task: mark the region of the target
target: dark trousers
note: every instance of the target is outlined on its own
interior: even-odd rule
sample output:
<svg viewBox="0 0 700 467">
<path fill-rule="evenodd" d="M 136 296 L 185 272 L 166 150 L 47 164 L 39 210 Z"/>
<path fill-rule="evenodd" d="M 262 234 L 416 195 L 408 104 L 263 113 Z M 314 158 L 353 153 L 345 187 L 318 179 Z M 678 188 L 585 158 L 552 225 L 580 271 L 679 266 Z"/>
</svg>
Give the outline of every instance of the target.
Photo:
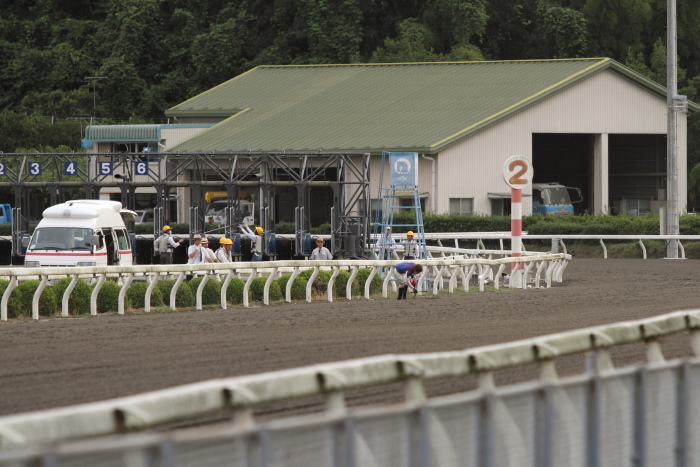
<svg viewBox="0 0 700 467">
<path fill-rule="evenodd" d="M 159 253 L 160 259 L 160 263 L 163 264 L 172 264 L 173 262 L 172 255 L 173 255 L 172 251 L 168 251 L 163 253 Z"/>
<path fill-rule="evenodd" d="M 405 299 L 407 298 L 406 294 L 407 295 L 408 286 L 405 286 L 398 289 L 398 295 L 397 299 Z"/>
</svg>

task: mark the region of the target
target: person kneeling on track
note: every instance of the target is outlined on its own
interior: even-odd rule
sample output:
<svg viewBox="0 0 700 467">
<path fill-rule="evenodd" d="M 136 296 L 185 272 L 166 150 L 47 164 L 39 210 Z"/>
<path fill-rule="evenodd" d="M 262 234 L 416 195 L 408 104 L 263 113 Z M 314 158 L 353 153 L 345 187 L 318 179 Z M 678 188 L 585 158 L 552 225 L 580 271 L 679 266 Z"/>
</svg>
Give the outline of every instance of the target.
<svg viewBox="0 0 700 467">
<path fill-rule="evenodd" d="M 396 265 L 394 272 L 394 276 L 397 281 L 399 294 L 397 299 L 406 299 L 407 290 L 410 284 L 415 289 L 416 282 L 415 282 L 415 275 L 421 273 L 423 268 L 420 264 L 409 262 L 403 262 Z"/>
</svg>

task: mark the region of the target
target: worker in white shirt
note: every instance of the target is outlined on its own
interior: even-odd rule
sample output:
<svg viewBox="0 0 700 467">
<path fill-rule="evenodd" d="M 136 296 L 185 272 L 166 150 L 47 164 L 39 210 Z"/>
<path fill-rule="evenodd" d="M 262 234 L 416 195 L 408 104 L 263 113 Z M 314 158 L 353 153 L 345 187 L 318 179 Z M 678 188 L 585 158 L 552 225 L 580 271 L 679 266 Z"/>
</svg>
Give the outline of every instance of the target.
<svg viewBox="0 0 700 467">
<path fill-rule="evenodd" d="M 233 243 L 231 239 L 225 237 L 220 239 L 219 243 L 220 247 L 216 252 L 216 258 L 222 263 L 228 263 L 232 262 L 231 250 L 232 250 Z"/>
<path fill-rule="evenodd" d="M 188 259 L 187 264 L 200 264 L 205 262 L 203 253 L 201 245 L 202 238 L 200 234 L 196 234 L 192 237 L 193 239 L 193 244 L 188 247 Z"/>
<path fill-rule="evenodd" d="M 311 255 L 310 260 L 332 260 L 333 256 L 329 250 L 324 246 L 324 239 L 320 237 L 316 240 L 317 247 L 313 250 Z"/>
</svg>

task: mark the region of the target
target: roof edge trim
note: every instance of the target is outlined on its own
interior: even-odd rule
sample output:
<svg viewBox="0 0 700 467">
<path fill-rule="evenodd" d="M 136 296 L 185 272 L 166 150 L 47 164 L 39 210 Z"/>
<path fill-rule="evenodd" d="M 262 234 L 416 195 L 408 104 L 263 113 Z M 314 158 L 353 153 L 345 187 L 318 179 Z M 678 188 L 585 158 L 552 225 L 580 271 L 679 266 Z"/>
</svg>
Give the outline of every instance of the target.
<svg viewBox="0 0 700 467">
<path fill-rule="evenodd" d="M 444 138 L 430 145 L 433 148 L 444 144 L 468 133 L 476 129 L 497 121 L 501 118 L 511 114 L 515 111 L 524 107 L 532 103 L 541 97 L 581 76 L 589 73 L 594 69 L 600 67 L 610 60 L 609 58 L 603 58 L 592 65 L 559 81 L 520 101 L 455 133 Z"/>
<path fill-rule="evenodd" d="M 610 63 L 605 66 L 623 76 L 647 88 L 652 92 L 666 99 L 668 95 L 668 88 L 633 70 L 619 63 L 614 60 L 610 60 Z M 700 105 L 690 100 L 687 101 L 689 111 L 697 112 L 700 111 Z"/>
<path fill-rule="evenodd" d="M 189 102 L 202 96 L 217 89 L 250 73 L 260 67 L 255 67 L 222 83 L 199 94 L 171 108 L 166 111 L 166 116 L 168 111 L 177 111 L 179 107 L 183 106 Z"/>
<path fill-rule="evenodd" d="M 195 135 L 188 139 L 181 142 L 169 150 L 173 151 L 177 151 L 177 148 L 182 145 L 187 143 L 190 139 L 199 137 L 206 134 L 207 132 L 212 130 L 225 123 L 253 109 L 250 106 L 249 108 L 243 109 L 235 114 L 218 123 L 207 128 Z M 193 151 L 196 152 L 208 152 L 206 151 Z"/>
</svg>

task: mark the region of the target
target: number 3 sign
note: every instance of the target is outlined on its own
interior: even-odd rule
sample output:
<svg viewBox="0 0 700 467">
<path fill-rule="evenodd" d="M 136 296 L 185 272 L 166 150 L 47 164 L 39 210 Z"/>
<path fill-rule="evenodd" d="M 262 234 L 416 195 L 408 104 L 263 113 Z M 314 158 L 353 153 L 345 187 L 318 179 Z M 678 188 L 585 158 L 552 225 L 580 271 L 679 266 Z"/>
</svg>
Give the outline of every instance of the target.
<svg viewBox="0 0 700 467">
<path fill-rule="evenodd" d="M 507 159 L 503 168 L 503 173 L 505 181 L 511 188 L 522 189 L 531 183 L 533 175 L 533 171 L 532 166 L 529 160 L 523 156 L 515 155 Z"/>
</svg>

